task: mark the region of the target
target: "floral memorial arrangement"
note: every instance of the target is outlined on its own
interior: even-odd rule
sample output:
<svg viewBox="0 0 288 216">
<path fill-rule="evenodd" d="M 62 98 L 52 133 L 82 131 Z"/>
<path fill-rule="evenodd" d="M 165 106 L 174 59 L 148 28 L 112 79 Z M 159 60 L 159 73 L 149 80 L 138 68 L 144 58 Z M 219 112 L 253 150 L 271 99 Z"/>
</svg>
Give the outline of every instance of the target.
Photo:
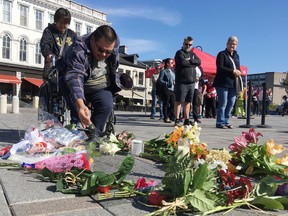
<svg viewBox="0 0 288 216">
<path fill-rule="evenodd" d="M 139 156 L 166 164 L 166 170 L 160 185 L 153 180 L 148 181 L 141 177 L 135 182 L 125 179 L 134 167 L 134 157 L 129 154 L 131 147 L 131 141 L 135 138 L 134 134 L 124 131 L 120 134 L 112 135 L 108 138 L 99 139 L 96 143 L 91 142 L 85 144 L 85 150 L 79 149 L 72 152 L 68 148 L 59 155 L 35 162 L 33 166 L 22 164 L 23 168 L 37 169 L 41 171 L 41 177 L 43 181 L 51 181 L 56 183 L 57 191 L 64 193 L 73 193 L 81 195 L 91 195 L 96 196 L 96 200 L 141 196 L 146 205 L 159 208 L 147 215 L 164 215 L 177 214 L 181 212 L 186 212 L 206 215 L 220 211 L 229 211 L 242 206 L 247 206 L 258 211 L 263 210 L 288 210 L 288 204 L 288 154 L 282 154 L 285 149 L 282 145 L 278 145 L 271 139 L 260 145 L 257 138 L 263 135 L 251 128 L 248 132 L 243 132 L 241 136 L 234 138 L 234 142 L 229 146 L 229 150 L 223 149 L 209 149 L 207 144 L 200 142 L 200 133 L 201 129 L 196 123 L 194 126 L 176 127 L 172 133 L 165 135 L 164 139 L 155 138 L 145 142 L 144 152 Z M 103 154 L 113 155 L 118 153 L 127 155 L 121 164 L 117 172 L 109 173 L 100 170 L 92 171 L 91 166 L 94 158 Z M 33 155 L 36 151 L 43 154 L 48 150 L 49 145 L 44 145 L 42 140 L 47 141 L 38 131 L 34 131 L 37 145 L 33 145 Z M 14 147 L 2 149 L 3 154 L 12 151 Z M 24 145 L 26 149 L 30 141 Z M 67 140 L 63 136 L 61 140 Z M 83 143 L 77 141 L 72 143 Z"/>
</svg>

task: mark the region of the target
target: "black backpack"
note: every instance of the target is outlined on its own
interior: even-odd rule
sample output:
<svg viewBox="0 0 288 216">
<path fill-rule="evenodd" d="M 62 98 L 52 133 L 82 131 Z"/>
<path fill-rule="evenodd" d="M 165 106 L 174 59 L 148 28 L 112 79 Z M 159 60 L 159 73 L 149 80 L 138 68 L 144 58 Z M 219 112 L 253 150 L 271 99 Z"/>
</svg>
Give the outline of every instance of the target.
<svg viewBox="0 0 288 216">
<path fill-rule="evenodd" d="M 156 82 L 156 95 L 160 97 L 162 93 L 162 88 L 163 86 L 159 80 L 159 77 Z"/>
</svg>

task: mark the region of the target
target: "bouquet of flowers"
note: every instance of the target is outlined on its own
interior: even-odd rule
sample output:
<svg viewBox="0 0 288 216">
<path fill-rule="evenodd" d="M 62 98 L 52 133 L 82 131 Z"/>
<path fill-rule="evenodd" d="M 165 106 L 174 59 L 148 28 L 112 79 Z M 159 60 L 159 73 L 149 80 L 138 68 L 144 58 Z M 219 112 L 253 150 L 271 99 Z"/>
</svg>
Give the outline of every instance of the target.
<svg viewBox="0 0 288 216">
<path fill-rule="evenodd" d="M 234 138 L 234 143 L 229 146 L 230 152 L 232 156 L 232 160 L 231 161 L 236 167 L 239 171 L 245 172 L 246 175 L 256 175 L 259 177 L 269 175 L 275 175 L 286 178 L 288 175 L 287 164 L 288 166 L 288 155 L 286 154 L 281 157 L 277 157 L 277 154 L 282 153 L 285 149 L 283 145 L 279 145 L 275 144 L 274 140 L 268 140 L 265 144 L 261 145 L 258 144 L 258 136 L 262 136 L 262 134 L 257 132 L 252 128 L 247 132 L 243 132 L 239 138 Z"/>
<path fill-rule="evenodd" d="M 162 188 L 161 188 L 149 194 L 159 197 L 157 205 L 162 207 L 158 210 L 148 215 L 164 215 L 175 214 L 182 211 L 197 212 L 205 215 L 219 211 L 230 210 L 245 205 L 260 210 L 260 207 L 267 210 L 275 209 L 279 209 L 283 210 L 287 208 L 285 203 L 288 201 L 287 197 L 277 197 L 276 195 L 285 194 L 288 189 L 288 180 L 286 177 L 286 155 L 278 159 L 274 155 L 283 151 L 283 146 L 277 145 L 270 140 L 260 147 L 257 143 L 260 133 L 256 133 L 252 128 L 248 132 L 244 132 L 240 138 L 235 138 L 235 143 L 229 146 L 231 151 L 230 153 L 224 149 L 214 150 L 208 150 L 206 144 L 201 143 L 199 139 L 200 130 L 196 124 L 194 127 L 176 127 L 173 133 L 168 137 L 167 142 L 177 150 L 175 154 L 171 156 L 167 166 L 166 173 L 162 181 Z M 239 169 L 243 169 L 247 172 L 247 168 L 252 167 L 248 174 L 257 174 L 258 180 L 253 182 L 248 176 L 237 176 L 230 170 L 232 164 Z"/>
</svg>

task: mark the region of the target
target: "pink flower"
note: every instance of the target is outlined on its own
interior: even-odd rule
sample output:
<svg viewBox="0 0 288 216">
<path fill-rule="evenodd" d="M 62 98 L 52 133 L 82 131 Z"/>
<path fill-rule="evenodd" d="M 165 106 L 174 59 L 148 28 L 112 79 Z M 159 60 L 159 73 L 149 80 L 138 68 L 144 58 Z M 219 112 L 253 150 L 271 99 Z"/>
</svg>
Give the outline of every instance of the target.
<svg viewBox="0 0 288 216">
<path fill-rule="evenodd" d="M 250 128 L 249 131 L 250 132 L 242 132 L 242 136 L 244 136 L 248 143 L 258 143 L 258 138 L 256 137 L 260 136 L 264 136 L 262 134 L 258 132 L 256 133 L 254 128 Z"/>
<path fill-rule="evenodd" d="M 155 186 L 155 184 L 156 184 L 154 180 L 152 180 L 148 182 L 146 182 L 145 178 L 139 178 L 136 183 L 134 187 L 135 190 L 140 189 L 142 189 L 148 187 Z"/>
<path fill-rule="evenodd" d="M 247 147 L 248 144 L 246 139 L 245 136 L 242 135 L 241 137 L 237 138 L 238 137 L 234 138 L 234 143 L 230 145 L 229 146 L 229 150 L 230 148 L 231 152 L 242 152 L 243 149 Z"/>
</svg>

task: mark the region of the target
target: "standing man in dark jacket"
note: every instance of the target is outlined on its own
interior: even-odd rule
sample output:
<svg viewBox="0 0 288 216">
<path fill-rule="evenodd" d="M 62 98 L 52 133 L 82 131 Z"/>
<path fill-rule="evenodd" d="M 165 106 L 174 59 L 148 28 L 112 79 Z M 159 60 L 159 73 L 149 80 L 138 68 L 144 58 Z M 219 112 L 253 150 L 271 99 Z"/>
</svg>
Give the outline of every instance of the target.
<svg viewBox="0 0 288 216">
<path fill-rule="evenodd" d="M 57 9 L 54 15 L 54 23 L 52 24 L 49 23 L 48 25 L 49 26 L 44 29 L 40 43 L 41 48 L 41 52 L 44 58 L 45 58 L 45 62 L 44 71 L 48 69 L 52 66 L 52 59 L 54 55 L 56 61 L 56 66 L 58 66 L 57 64 L 60 64 L 61 58 L 65 56 L 68 49 L 70 45 L 74 42 L 77 37 L 76 33 L 70 29 L 68 28 L 70 24 L 71 20 L 71 15 L 68 9 L 60 8 L 58 9 Z M 62 56 L 59 56 L 61 48 L 62 42 L 66 43 L 64 45 Z M 63 41 L 64 36 L 66 33 L 66 37 L 65 41 Z"/>
<path fill-rule="evenodd" d="M 200 65 L 201 61 L 196 54 L 191 51 L 192 50 L 193 38 L 189 36 L 184 39 L 182 49 L 178 50 L 175 55 L 176 68 L 175 69 L 175 94 L 176 98 L 175 107 L 175 116 L 176 114 L 175 126 L 179 126 L 180 122 L 179 118 L 181 109 L 181 104 L 183 104 L 184 118 L 185 118 L 184 125 L 189 125 L 192 123 L 189 121 L 190 105 L 191 101 L 192 103 L 194 91 L 196 79 L 196 72 L 195 67 Z"/>
</svg>

